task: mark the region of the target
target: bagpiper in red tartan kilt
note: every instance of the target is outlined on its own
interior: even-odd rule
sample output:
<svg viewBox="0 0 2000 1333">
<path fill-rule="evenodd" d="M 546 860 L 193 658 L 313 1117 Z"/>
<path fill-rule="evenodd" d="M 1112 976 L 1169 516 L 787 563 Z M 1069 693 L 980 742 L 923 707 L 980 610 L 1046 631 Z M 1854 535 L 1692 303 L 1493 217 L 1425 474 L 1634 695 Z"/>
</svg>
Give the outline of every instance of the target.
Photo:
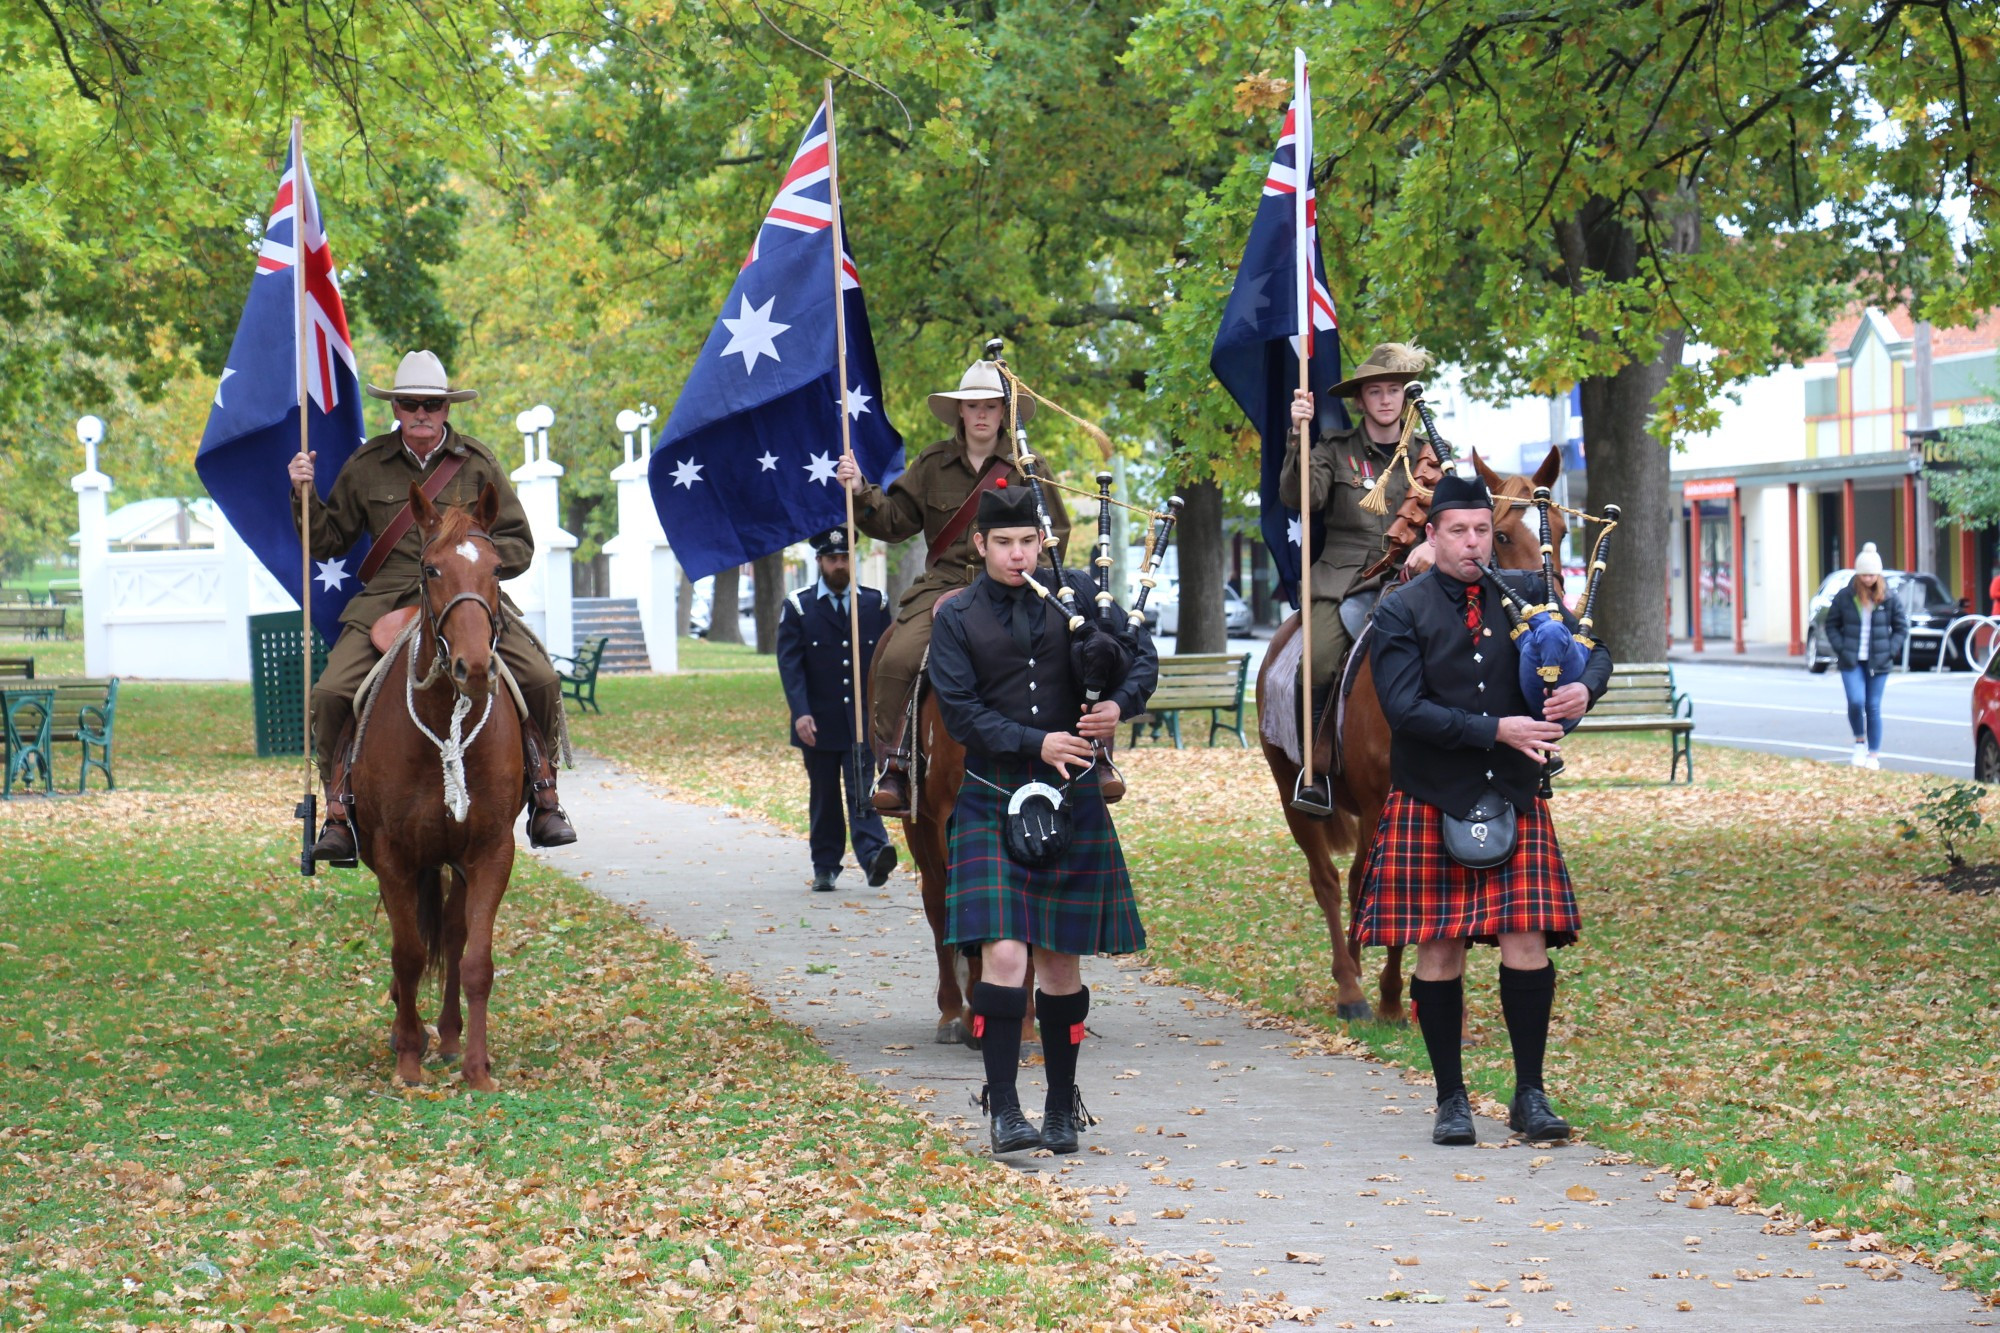
<svg viewBox="0 0 2000 1333">
<path fill-rule="evenodd" d="M 1362 890 L 1357 936 L 1363 945 L 1406 945 L 1435 940 L 1468 938 L 1492 945 L 1502 933 L 1544 932 L 1548 948 L 1574 943 L 1580 922 L 1576 901 L 1545 800 L 1537 799 L 1517 812 L 1517 844 L 1513 856 L 1500 866 L 1483 870 L 1466 867 L 1451 859 L 1444 850 L 1441 811 L 1401 791 L 1392 789 L 1384 804 Z"/>
</svg>

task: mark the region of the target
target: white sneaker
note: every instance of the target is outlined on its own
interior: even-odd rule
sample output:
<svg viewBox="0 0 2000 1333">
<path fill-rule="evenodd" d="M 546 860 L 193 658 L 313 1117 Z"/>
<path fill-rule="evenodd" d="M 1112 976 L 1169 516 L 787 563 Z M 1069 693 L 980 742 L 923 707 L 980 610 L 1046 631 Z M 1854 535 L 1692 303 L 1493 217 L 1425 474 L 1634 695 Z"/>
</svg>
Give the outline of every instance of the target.
<svg viewBox="0 0 2000 1333">
<path fill-rule="evenodd" d="M 1864 756 L 1860 762 L 1860 766 L 1869 770 L 1879 770 L 1881 766 L 1879 759 L 1876 755 L 1869 754 Z"/>
<path fill-rule="evenodd" d="M 1869 766 L 1868 761 L 1869 757 L 1864 743 L 1856 743 L 1852 749 L 1850 761 L 1853 767 L 1864 768 Z"/>
</svg>

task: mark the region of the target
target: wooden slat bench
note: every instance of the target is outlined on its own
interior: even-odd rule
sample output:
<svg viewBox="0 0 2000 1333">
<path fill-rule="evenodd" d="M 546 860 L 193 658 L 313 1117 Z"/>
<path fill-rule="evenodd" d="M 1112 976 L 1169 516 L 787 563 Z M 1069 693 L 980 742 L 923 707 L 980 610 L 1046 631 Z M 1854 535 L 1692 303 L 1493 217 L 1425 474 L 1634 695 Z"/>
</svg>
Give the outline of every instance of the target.
<svg viewBox="0 0 2000 1333">
<path fill-rule="evenodd" d="M 579 711 L 602 712 L 595 699 L 595 688 L 602 657 L 609 642 L 609 636 L 604 636 L 580 648 L 574 656 L 552 656 L 565 696 L 579 703 Z M 560 664 L 570 663 L 566 671 Z"/>
<path fill-rule="evenodd" d="M 10 657 L 0 657 L 0 679 L 9 679 L 32 680 L 34 676 L 34 667 L 35 659 L 31 657 Z"/>
<path fill-rule="evenodd" d="M 1692 734 L 1694 727 L 1691 696 L 1675 691 L 1671 665 L 1666 663 L 1617 664 L 1605 694 L 1575 728 L 1575 733 L 1665 731 L 1670 738 L 1670 781 L 1676 780 L 1682 760 L 1686 760 L 1688 784 L 1693 781 Z"/>
<path fill-rule="evenodd" d="M 52 677 L 23 682 L 23 686 L 54 691 L 55 701 L 50 744 L 79 743 L 81 752 L 78 791 L 84 790 L 92 767 L 103 771 L 108 789 L 115 789 L 112 763 L 119 678 L 70 678 Z M 12 752 L 0 754 L 0 763 L 12 765 Z M 5 728 L 0 728 L 0 747 L 5 747 Z"/>
<path fill-rule="evenodd" d="M 0 605 L 0 632 L 18 632 L 25 637 L 31 634 L 39 638 L 48 638 L 53 630 L 58 636 L 64 633 L 67 613 L 64 607 L 12 605 Z"/>
<path fill-rule="evenodd" d="M 1156 739 L 1164 726 L 1177 749 L 1182 747 L 1180 715 L 1183 711 L 1209 711 L 1210 721 L 1209 745 L 1214 746 L 1218 731 L 1236 734 L 1240 746 L 1248 745 L 1243 732 L 1244 698 L 1249 654 L 1188 654 L 1159 658 L 1159 680 L 1145 712 L 1132 719 L 1132 745 L 1137 746 L 1142 728 L 1150 724 L 1150 735 Z M 1227 713 L 1231 720 L 1225 724 L 1220 718 Z"/>
</svg>

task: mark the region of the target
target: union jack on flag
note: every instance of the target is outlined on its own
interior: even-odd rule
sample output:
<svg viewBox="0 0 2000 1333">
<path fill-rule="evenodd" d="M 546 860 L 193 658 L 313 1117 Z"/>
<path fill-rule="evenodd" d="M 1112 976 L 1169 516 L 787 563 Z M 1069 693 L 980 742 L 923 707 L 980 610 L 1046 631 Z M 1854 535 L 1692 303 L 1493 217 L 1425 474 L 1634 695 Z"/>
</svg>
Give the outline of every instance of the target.
<svg viewBox="0 0 2000 1333">
<path fill-rule="evenodd" d="M 365 437 L 357 364 L 337 280 L 335 263 L 308 169 L 289 154 L 258 252 L 246 302 L 196 458 L 197 473 L 229 521 L 278 582 L 296 599 L 301 599 L 302 553 L 294 523 L 287 466 L 299 447 L 299 376 L 304 369 L 308 444 L 316 455 L 315 484 L 324 498 L 340 470 Z M 356 575 L 368 545 L 366 537 L 350 551 L 314 563 L 313 620 L 328 644 L 340 634 L 340 613 L 360 584 Z M 294 293 L 303 287 L 303 319 Z M 307 355 L 299 356 L 302 325 Z"/>
<path fill-rule="evenodd" d="M 1316 397 L 1318 431 L 1348 427 L 1345 407 L 1325 392 L 1342 378 L 1336 310 L 1328 288 L 1318 235 L 1312 145 L 1310 92 L 1301 54 L 1294 103 L 1288 108 L 1237 274 L 1211 353 L 1211 370 L 1259 432 L 1261 438 L 1260 527 L 1274 560 L 1280 596 L 1296 601 L 1301 568 L 1299 514 L 1281 503 L 1277 490 L 1287 446 L 1294 433 L 1290 415 L 1292 395 L 1299 386 L 1300 342 L 1303 333 L 1309 383 Z M 1310 317 L 1301 318 L 1297 255 L 1302 247 L 1310 259 L 1310 282 L 1304 299 Z M 1301 184 L 1306 192 L 1304 245 L 1298 244 L 1296 202 Z M 1315 554 L 1324 537 L 1323 524 L 1313 526 Z"/>
<path fill-rule="evenodd" d="M 846 497 L 835 476 L 842 448 L 841 415 L 844 405 L 853 450 L 864 477 L 886 485 L 903 467 L 902 439 L 886 417 L 866 307 L 851 254 L 841 254 L 839 293 L 847 337 L 847 386 L 838 381 L 829 109 L 822 104 L 803 137 L 723 305 L 721 315 L 687 379 L 649 462 L 649 485 L 665 534 L 689 577 L 696 579 L 758 558 L 844 522 Z M 852 234 L 842 225 L 843 246 Z"/>
</svg>

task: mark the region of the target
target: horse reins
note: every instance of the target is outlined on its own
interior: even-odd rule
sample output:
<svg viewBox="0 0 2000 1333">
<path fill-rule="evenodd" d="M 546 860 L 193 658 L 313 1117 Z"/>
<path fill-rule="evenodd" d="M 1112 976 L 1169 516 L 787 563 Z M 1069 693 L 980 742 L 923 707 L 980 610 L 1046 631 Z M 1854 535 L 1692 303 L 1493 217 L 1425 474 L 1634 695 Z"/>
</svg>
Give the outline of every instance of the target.
<svg viewBox="0 0 2000 1333">
<path fill-rule="evenodd" d="M 454 696 L 447 737 L 440 737 L 419 717 L 415 705 L 415 690 L 428 688 L 445 670 L 450 648 L 441 623 L 460 602 L 477 603 L 487 614 L 491 631 L 489 654 L 497 653 L 501 619 L 491 603 L 477 592 L 462 592 L 452 597 L 440 611 L 432 606 L 429 589 L 433 566 L 421 559 L 420 575 L 425 622 L 437 642 L 432 664 L 420 683 L 415 679 L 419 655 L 418 637 L 410 640 L 410 659 L 405 672 L 406 708 L 413 724 L 438 749 L 443 767 L 443 786 L 447 808 L 454 822 L 463 823 L 469 810 L 470 795 L 465 782 L 465 755 L 492 716 L 494 692 L 489 686 L 482 715 L 468 736 L 463 733 L 463 724 L 472 709 L 471 698 L 454 684 Z M 480 537 L 492 545 L 494 539 L 482 529 L 468 529 L 467 537 Z"/>
</svg>

